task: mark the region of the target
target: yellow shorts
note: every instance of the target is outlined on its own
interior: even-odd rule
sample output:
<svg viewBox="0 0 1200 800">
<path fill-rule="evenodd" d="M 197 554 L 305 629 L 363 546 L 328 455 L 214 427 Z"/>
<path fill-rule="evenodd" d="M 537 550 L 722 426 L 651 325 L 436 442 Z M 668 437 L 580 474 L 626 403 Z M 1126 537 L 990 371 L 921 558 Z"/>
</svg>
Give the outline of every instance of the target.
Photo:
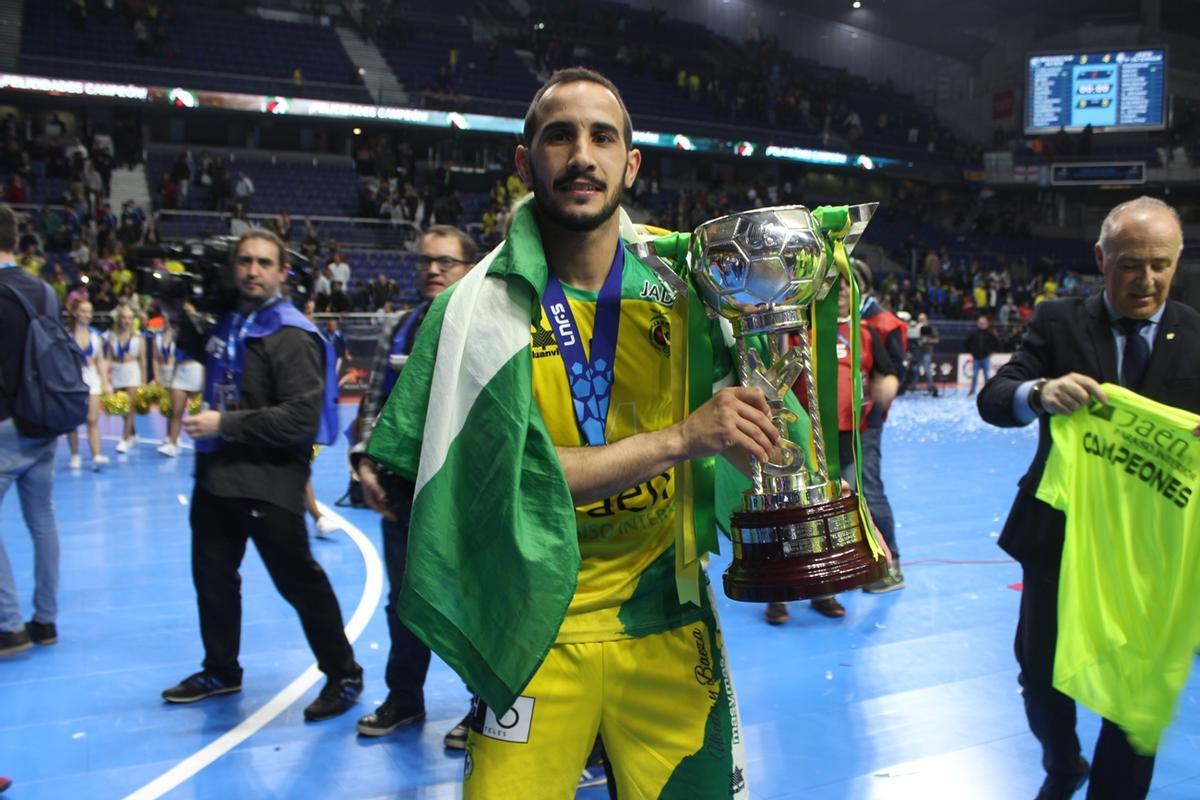
<svg viewBox="0 0 1200 800">
<path fill-rule="evenodd" d="M 610 776 L 623 800 L 686 798 L 690 800 L 748 800 L 742 733 L 719 628 L 712 618 L 665 632 L 632 639 L 590 643 L 555 645 L 513 708 L 499 717 L 480 700 L 476 700 L 465 760 L 464 799 L 570 800 L 598 732 L 607 752 Z"/>
</svg>

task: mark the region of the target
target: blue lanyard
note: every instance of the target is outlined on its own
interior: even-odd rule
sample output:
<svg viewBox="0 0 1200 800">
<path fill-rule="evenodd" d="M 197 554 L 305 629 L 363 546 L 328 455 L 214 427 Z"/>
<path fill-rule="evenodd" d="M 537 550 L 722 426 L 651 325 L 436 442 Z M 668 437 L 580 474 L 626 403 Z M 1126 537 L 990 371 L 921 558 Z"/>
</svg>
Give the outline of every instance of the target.
<svg viewBox="0 0 1200 800">
<path fill-rule="evenodd" d="M 226 381 L 232 381 L 234 372 L 233 365 L 237 364 L 237 351 L 248 334 L 258 312 L 274 305 L 283 299 L 281 294 L 276 294 L 252 312 L 239 324 L 240 312 L 235 313 L 231 329 L 237 329 L 237 333 L 232 335 L 227 338 L 225 347 L 226 351 Z"/>
<path fill-rule="evenodd" d="M 619 241 L 614 259 L 597 299 L 595 320 L 590 348 L 590 360 L 585 354 L 574 316 L 559 279 L 551 275 L 542 298 L 544 312 L 553 329 L 563 360 L 578 426 L 589 446 L 606 445 L 606 424 L 612 389 L 618 330 L 619 326 L 622 276 L 625 256 L 623 246 Z"/>
</svg>

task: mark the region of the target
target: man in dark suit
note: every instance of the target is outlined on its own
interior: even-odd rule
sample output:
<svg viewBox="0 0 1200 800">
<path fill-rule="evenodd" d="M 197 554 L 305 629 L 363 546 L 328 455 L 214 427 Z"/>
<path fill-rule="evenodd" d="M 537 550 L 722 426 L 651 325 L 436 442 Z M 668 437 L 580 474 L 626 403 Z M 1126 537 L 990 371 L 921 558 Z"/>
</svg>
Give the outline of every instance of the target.
<svg viewBox="0 0 1200 800">
<path fill-rule="evenodd" d="M 1019 482 L 1019 490 L 998 543 L 1023 566 L 1024 584 L 1015 647 L 1028 722 L 1043 748 L 1043 763 L 1047 776 L 1036 800 L 1069 799 L 1088 777 L 1089 769 L 1075 732 L 1075 702 L 1051 686 L 1057 634 L 1057 595 L 1064 536 L 1065 515 L 1034 498 L 1051 446 L 1049 415 L 1073 413 L 1093 401 L 1107 402 L 1100 382 L 1118 383 L 1158 402 L 1200 413 L 1200 313 L 1167 298 L 1182 247 L 1182 230 L 1177 212 L 1159 200 L 1143 197 L 1114 207 L 1105 220 L 1094 252 L 1104 280 L 1104 293 L 1089 298 L 1045 302 L 1039 305 L 1020 349 L 979 394 L 978 407 L 985 422 L 1009 428 L 1039 420 L 1039 446 L 1031 466 Z M 1088 800 L 1145 798 L 1151 780 L 1155 758 L 1135 754 L 1121 728 L 1105 719 L 1090 769 Z"/>
</svg>

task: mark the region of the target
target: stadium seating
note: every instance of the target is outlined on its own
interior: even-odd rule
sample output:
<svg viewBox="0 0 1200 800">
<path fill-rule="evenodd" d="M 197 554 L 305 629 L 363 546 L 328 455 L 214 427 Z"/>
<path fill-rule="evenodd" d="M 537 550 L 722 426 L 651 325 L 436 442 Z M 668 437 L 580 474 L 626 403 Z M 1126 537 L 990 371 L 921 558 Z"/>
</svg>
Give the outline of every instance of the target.
<svg viewBox="0 0 1200 800">
<path fill-rule="evenodd" d="M 19 69 L 25 73 L 77 78 L 83 75 L 97 80 L 120 81 L 250 93 L 371 102 L 366 88 L 348 84 L 354 67 L 332 28 L 276 21 L 253 16 L 223 13 L 177 4 L 177 17 L 171 22 L 161 54 L 139 55 L 132 27 L 121 15 L 102 22 L 94 10 L 83 31 L 69 25 L 63 3 L 25 2 Z M 300 67 L 305 82 L 300 87 L 293 82 L 293 69 Z"/>
</svg>

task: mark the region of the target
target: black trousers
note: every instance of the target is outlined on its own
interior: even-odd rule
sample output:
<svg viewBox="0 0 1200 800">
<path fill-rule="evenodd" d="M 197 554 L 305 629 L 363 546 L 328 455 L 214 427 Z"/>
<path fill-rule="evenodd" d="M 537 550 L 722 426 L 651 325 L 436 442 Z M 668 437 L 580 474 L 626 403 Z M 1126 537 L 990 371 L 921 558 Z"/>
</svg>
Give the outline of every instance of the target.
<svg viewBox="0 0 1200 800">
<path fill-rule="evenodd" d="M 339 604 L 323 569 L 312 557 L 303 516 L 262 501 L 213 496 L 196 485 L 193 494 L 190 515 L 192 534 L 192 572 L 197 595 L 201 633 L 205 651 L 204 668 L 229 677 L 241 677 L 238 661 L 241 616 L 240 569 L 248 539 L 253 541 L 279 593 L 298 613 L 306 637 L 322 672 L 334 679 L 361 675 L 344 630 Z"/>
<path fill-rule="evenodd" d="M 408 509 L 398 514 L 398 522 L 383 518 L 381 522 L 384 556 L 389 585 L 385 614 L 389 628 L 390 646 L 385 677 L 389 692 L 389 700 L 410 711 L 424 711 L 424 696 L 423 689 L 431 657 L 431 650 L 407 628 L 397 615 L 397 600 L 404 580 L 409 532 Z"/>
<path fill-rule="evenodd" d="M 1067 779 L 1078 774 L 1078 759 L 1082 749 L 1076 733 L 1076 705 L 1073 699 L 1053 688 L 1052 681 L 1057 632 L 1057 602 L 1059 579 L 1059 558 L 1045 560 L 1052 563 L 1024 565 L 1024 581 L 1015 646 L 1016 657 L 1021 669 L 1020 680 L 1029 727 L 1043 747 L 1043 765 L 1048 776 Z M 1088 800 L 1138 800 L 1147 796 L 1153 774 L 1154 758 L 1136 754 L 1120 726 L 1104 719 L 1094 754 L 1087 794 Z"/>
</svg>

